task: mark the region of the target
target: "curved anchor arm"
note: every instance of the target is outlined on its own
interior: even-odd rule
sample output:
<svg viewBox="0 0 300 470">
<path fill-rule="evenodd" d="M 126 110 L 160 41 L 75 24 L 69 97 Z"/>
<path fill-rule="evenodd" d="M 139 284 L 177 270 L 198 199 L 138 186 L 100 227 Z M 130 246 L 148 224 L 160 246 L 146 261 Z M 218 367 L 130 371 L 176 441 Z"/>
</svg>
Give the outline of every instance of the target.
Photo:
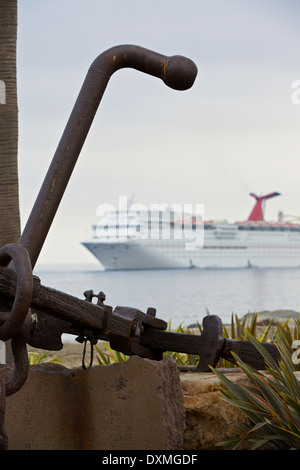
<svg viewBox="0 0 300 470">
<path fill-rule="evenodd" d="M 197 67 L 190 59 L 180 56 L 167 57 L 139 46 L 129 45 L 121 45 L 109 49 L 98 56 L 91 65 L 84 82 L 54 156 L 30 215 L 21 237 L 20 242 L 27 250 L 30 256 L 32 267 L 34 267 L 71 175 L 111 75 L 119 69 L 130 67 L 162 79 L 167 86 L 179 90 L 189 89 L 193 84 L 197 74 Z"/>
</svg>

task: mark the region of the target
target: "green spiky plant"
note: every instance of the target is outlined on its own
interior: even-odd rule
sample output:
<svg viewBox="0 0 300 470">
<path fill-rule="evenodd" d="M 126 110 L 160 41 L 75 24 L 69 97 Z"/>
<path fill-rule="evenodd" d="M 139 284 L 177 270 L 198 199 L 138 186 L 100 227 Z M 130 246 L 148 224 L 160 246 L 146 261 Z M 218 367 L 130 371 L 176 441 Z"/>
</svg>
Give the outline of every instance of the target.
<svg viewBox="0 0 300 470">
<path fill-rule="evenodd" d="M 49 353 L 49 351 L 46 352 L 42 354 L 41 354 L 37 352 L 29 352 L 28 355 L 29 364 L 31 365 L 45 363 L 49 363 L 49 362 L 53 363 L 62 362 L 60 359 L 56 358 L 50 358 L 48 357 Z"/>
<path fill-rule="evenodd" d="M 282 356 L 277 364 L 257 339 L 248 332 L 247 337 L 264 357 L 266 368 L 265 372 L 257 371 L 245 363 L 234 353 L 237 363 L 248 379 L 248 383 L 233 383 L 222 373 L 216 369 L 212 369 L 223 385 L 221 389 L 226 401 L 237 407 L 249 418 L 253 425 L 251 429 L 242 438 L 226 441 L 219 444 L 235 449 L 248 439 L 252 445 L 252 449 L 256 449 L 270 442 L 280 449 L 300 449 L 300 385 L 295 375 L 295 371 L 300 369 L 299 360 L 297 356 L 299 350 L 300 322 L 297 318 L 292 332 L 288 321 L 283 325 L 278 324 L 278 329 L 274 340 Z M 298 351 L 293 348 L 298 344 Z"/>
<path fill-rule="evenodd" d="M 118 351 L 114 350 L 107 344 L 103 344 L 101 349 L 98 345 L 94 345 L 94 347 L 96 351 L 96 358 L 99 365 L 109 365 L 115 363 L 119 363 L 126 362 L 129 358 L 130 357 Z"/>
</svg>

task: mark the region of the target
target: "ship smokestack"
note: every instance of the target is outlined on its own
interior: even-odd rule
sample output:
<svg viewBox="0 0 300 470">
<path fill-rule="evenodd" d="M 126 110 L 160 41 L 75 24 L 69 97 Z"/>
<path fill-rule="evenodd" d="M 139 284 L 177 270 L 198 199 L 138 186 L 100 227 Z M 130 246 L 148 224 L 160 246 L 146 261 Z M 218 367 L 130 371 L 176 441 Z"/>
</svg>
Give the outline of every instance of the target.
<svg viewBox="0 0 300 470">
<path fill-rule="evenodd" d="M 247 220 L 250 221 L 264 221 L 263 206 L 263 202 L 264 204 L 265 200 L 280 195 L 280 193 L 276 192 L 274 192 L 264 196 L 258 196 L 253 193 L 249 194 L 254 197 L 256 201 L 255 205 L 252 211 Z"/>
</svg>

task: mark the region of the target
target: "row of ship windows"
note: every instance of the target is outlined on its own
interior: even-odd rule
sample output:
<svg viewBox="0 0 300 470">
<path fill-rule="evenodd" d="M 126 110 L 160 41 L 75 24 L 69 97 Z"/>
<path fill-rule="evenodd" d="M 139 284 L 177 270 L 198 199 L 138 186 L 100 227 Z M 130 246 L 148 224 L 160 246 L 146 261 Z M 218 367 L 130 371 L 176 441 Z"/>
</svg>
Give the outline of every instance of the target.
<svg viewBox="0 0 300 470">
<path fill-rule="evenodd" d="M 272 232 L 276 231 L 283 232 L 283 231 L 288 232 L 300 232 L 300 227 L 298 226 L 292 227 L 294 226 L 280 226 L 260 225 L 256 226 L 246 225 L 240 225 L 236 228 L 240 231 L 252 231 L 250 232 L 257 231 L 261 232 L 264 231 L 272 231 Z M 205 224 L 204 227 L 205 230 L 217 230 L 217 227 L 213 225 L 207 224 Z M 220 229 L 220 233 L 224 232 L 228 233 L 228 228 Z M 230 233 L 236 233 L 235 229 L 233 228 Z"/>
<path fill-rule="evenodd" d="M 251 252 L 247 252 L 247 256 L 251 257 L 270 258 L 293 258 L 295 257 L 295 253 L 284 253 L 276 251 L 267 253 L 265 252 L 257 252 L 253 251 Z M 229 254 L 223 253 L 218 254 L 218 257 L 223 258 L 227 257 L 232 258 L 244 258 L 246 254 L 234 252 Z M 210 258 L 211 256 L 212 255 L 205 252 L 203 252 L 201 256 L 206 258 Z M 299 256 L 300 252 L 297 255 Z"/>
<path fill-rule="evenodd" d="M 230 249 L 230 255 L 239 250 L 243 251 L 241 254 L 243 257 L 244 251 L 242 250 L 248 249 L 248 253 L 262 253 L 262 248 L 252 247 L 247 248 L 242 246 L 205 246 L 201 248 L 202 252 L 207 253 L 207 250 L 220 250 L 220 254 L 224 253 L 224 250 Z M 275 246 L 270 246 L 267 248 L 263 248 L 263 252 L 273 253 L 278 253 L 278 249 L 282 252 L 284 257 L 286 252 L 283 252 L 284 248 Z M 170 253 L 177 252 L 178 248 L 166 245 L 165 247 L 163 245 L 159 248 L 164 248 L 166 252 Z M 292 255 L 293 254 L 300 252 L 300 246 L 295 246 L 292 248 Z M 125 249 L 129 249 L 131 245 L 124 244 L 123 247 Z M 114 244 L 110 245 L 110 249 L 115 249 L 116 247 Z M 289 247 L 287 251 L 291 251 L 291 247 Z M 97 245 L 93 246 L 96 250 Z"/>
<path fill-rule="evenodd" d="M 278 258 L 282 259 L 293 258 L 295 257 L 295 254 L 285 254 L 276 252 L 272 253 L 263 253 L 259 252 L 257 253 L 253 252 L 251 253 L 247 253 L 247 257 L 249 255 L 250 258 L 270 259 L 274 258 L 278 259 Z M 218 254 L 218 258 L 245 258 L 245 255 L 237 253 L 233 253 L 229 255 L 225 253 Z M 187 259 L 187 253 L 178 252 L 178 253 L 175 252 L 171 254 L 177 258 Z M 211 255 L 207 254 L 206 252 L 202 252 L 201 254 L 201 258 L 205 259 L 207 258 L 211 258 Z M 170 254 L 169 251 L 168 254 Z M 189 254 L 192 255 L 192 253 Z"/>
<path fill-rule="evenodd" d="M 163 222 L 160 222 L 154 226 L 148 225 L 148 231 L 151 232 L 162 231 L 163 228 L 167 229 L 176 230 L 180 229 L 184 230 L 186 228 L 192 229 L 194 231 L 198 228 L 199 230 L 199 227 L 195 224 L 187 224 L 177 225 L 175 226 L 171 224 L 167 224 Z M 127 231 L 128 229 L 133 230 L 137 232 L 141 232 L 141 227 L 145 229 L 146 229 L 146 226 L 142 225 L 120 225 L 115 225 L 109 226 L 107 225 L 96 228 L 98 232 L 102 233 L 102 231 L 107 232 L 114 233 L 117 231 Z"/>
<path fill-rule="evenodd" d="M 251 226 L 241 225 L 236 228 L 240 231 L 254 231 L 263 232 L 267 231 L 278 232 L 296 232 L 300 233 L 300 227 L 296 226 L 295 227 L 287 226 L 270 226 L 266 225 L 258 226 Z M 148 229 L 157 230 L 157 225 L 159 228 L 166 227 L 170 227 L 171 229 L 178 228 L 184 229 L 185 228 L 192 228 L 192 230 L 196 230 L 197 226 L 199 228 L 196 224 L 184 224 L 175 226 L 171 224 L 170 225 L 163 222 L 158 222 L 155 227 L 148 225 Z M 141 225 L 120 225 L 116 224 L 111 226 L 106 225 L 102 227 L 99 227 L 99 230 L 103 229 L 105 231 L 112 231 L 122 229 L 126 230 L 130 228 L 130 229 L 134 229 L 139 232 L 141 229 Z M 219 234 L 235 234 L 236 230 L 234 229 L 221 229 Z M 208 224 L 204 224 L 204 230 L 218 230 L 217 227 Z"/>
<path fill-rule="evenodd" d="M 289 253 L 284 253 L 281 251 L 278 252 L 276 249 L 265 252 L 253 250 L 249 250 L 246 255 L 250 257 L 261 258 L 275 258 L 273 257 L 280 258 L 295 258 L 295 252 Z M 186 259 L 187 253 L 181 251 L 177 252 L 175 248 L 171 250 L 165 250 L 167 254 L 172 254 L 174 257 Z M 245 253 L 240 253 L 236 251 L 233 251 L 230 253 L 230 257 L 235 258 L 244 258 Z M 202 250 L 201 257 L 204 258 L 210 258 L 212 255 L 205 250 Z M 220 253 L 218 253 L 218 257 L 225 258 L 229 256 L 229 254 L 225 252 L 220 251 Z M 129 245 L 124 245 L 124 249 L 130 249 Z M 114 245 L 111 245 L 110 249 L 115 249 Z M 299 252 L 300 254 L 300 249 Z"/>
</svg>

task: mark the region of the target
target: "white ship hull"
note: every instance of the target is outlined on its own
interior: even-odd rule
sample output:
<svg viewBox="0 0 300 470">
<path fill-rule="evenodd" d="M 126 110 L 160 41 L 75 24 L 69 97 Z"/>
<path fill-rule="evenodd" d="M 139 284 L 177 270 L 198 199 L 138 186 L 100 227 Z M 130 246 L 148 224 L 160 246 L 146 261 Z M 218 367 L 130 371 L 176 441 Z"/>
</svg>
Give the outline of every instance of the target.
<svg viewBox="0 0 300 470">
<path fill-rule="evenodd" d="M 183 239 L 175 239 L 171 237 L 159 237 L 159 239 L 143 238 L 134 239 L 122 232 L 122 225 L 118 225 L 117 237 L 115 231 L 111 232 L 107 230 L 97 235 L 91 240 L 82 244 L 98 259 L 105 270 L 155 269 L 220 268 L 243 268 L 247 267 L 274 268 L 300 267 L 300 225 L 284 223 L 266 223 L 262 220 L 257 220 L 249 218 L 246 222 L 232 224 L 226 223 L 202 222 L 204 237 L 203 247 L 193 249 L 193 244 L 187 242 Z M 103 227 L 110 227 L 105 220 Z M 265 198 L 272 197 L 274 194 L 263 197 Z M 162 235 L 164 229 L 160 227 Z"/>
<path fill-rule="evenodd" d="M 95 240 L 83 244 L 100 262 L 106 270 L 137 269 L 169 269 L 192 268 L 233 268 L 256 267 L 264 268 L 273 267 L 300 267 L 300 232 L 295 233 L 291 232 L 271 232 L 262 235 L 255 233 L 246 233 L 238 240 L 228 240 L 212 239 L 213 234 L 209 234 L 208 239 L 205 238 L 204 246 L 200 249 L 190 250 L 185 248 L 185 243 L 181 244 L 175 241 L 155 241 L 135 240 L 99 242 Z"/>
</svg>

